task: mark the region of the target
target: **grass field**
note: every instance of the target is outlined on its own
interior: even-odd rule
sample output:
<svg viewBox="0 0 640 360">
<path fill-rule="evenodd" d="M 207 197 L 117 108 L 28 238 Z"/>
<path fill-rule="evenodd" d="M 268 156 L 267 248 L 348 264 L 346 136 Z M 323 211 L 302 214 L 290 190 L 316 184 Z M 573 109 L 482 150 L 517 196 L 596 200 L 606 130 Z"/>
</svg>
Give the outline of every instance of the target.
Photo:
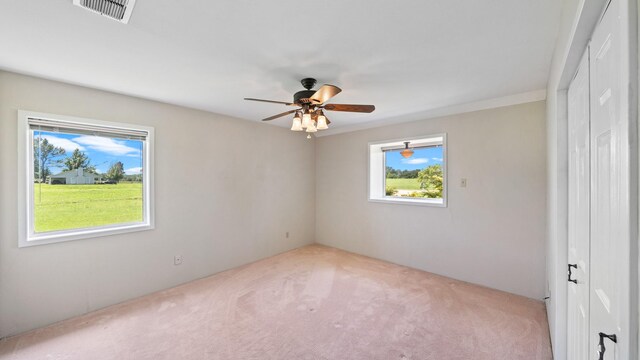
<svg viewBox="0 0 640 360">
<path fill-rule="evenodd" d="M 419 190 L 420 186 L 417 178 L 415 179 L 386 179 L 386 186 L 388 187 L 392 187 L 399 190 Z"/>
<path fill-rule="evenodd" d="M 35 232 L 41 232 L 90 227 L 120 223 L 139 222 L 143 220 L 142 183 L 125 183 L 102 185 L 60 185 L 34 184 L 34 204 Z"/>
</svg>

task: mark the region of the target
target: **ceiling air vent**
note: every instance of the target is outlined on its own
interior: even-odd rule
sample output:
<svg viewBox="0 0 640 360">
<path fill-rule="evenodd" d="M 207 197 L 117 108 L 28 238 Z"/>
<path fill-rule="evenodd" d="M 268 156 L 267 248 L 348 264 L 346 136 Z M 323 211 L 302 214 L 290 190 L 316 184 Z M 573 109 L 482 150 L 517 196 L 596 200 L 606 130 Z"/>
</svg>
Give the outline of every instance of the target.
<svg viewBox="0 0 640 360">
<path fill-rule="evenodd" d="M 74 4 L 112 19 L 126 24 L 129 20 L 135 1 L 136 0 L 73 0 Z"/>
</svg>

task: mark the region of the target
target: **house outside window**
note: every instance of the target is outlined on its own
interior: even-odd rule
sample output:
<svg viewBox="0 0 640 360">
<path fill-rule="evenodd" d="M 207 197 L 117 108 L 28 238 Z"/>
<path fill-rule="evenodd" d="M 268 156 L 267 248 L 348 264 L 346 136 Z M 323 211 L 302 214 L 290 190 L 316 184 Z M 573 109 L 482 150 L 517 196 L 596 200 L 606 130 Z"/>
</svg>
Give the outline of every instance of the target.
<svg viewBox="0 0 640 360">
<path fill-rule="evenodd" d="M 153 228 L 153 128 L 144 126 L 29 112 L 19 110 L 19 227 L 19 247 L 102 236 Z"/>
<path fill-rule="evenodd" d="M 437 206 L 446 206 L 446 133 L 412 138 L 384 141 L 369 143 L 369 200 L 375 202 L 382 202 L 414 205 Z"/>
</svg>

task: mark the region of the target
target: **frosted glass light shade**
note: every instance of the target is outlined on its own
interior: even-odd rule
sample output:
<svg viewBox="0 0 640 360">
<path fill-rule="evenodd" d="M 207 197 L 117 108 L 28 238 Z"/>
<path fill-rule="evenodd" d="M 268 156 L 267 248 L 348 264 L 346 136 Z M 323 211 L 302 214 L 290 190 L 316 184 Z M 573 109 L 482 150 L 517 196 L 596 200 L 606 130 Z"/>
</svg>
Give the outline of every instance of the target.
<svg viewBox="0 0 640 360">
<path fill-rule="evenodd" d="M 415 152 L 411 149 L 405 149 L 400 152 L 400 153 L 404 158 L 408 158 L 412 156 L 414 153 Z"/>
<path fill-rule="evenodd" d="M 306 128 L 306 132 L 311 133 L 317 132 L 317 130 L 314 122 L 312 121 L 310 121 L 310 123 L 308 127 Z"/>
<path fill-rule="evenodd" d="M 302 117 L 302 126 L 303 128 L 307 128 L 312 125 L 313 125 L 313 123 L 311 119 L 311 115 L 309 113 L 305 113 Z M 314 127 L 315 129 L 315 126 Z"/>
<path fill-rule="evenodd" d="M 296 117 L 294 117 L 291 129 L 293 131 L 301 131 L 303 130 L 302 125 L 302 123 L 300 118 L 297 114 Z"/>
<path fill-rule="evenodd" d="M 317 130 L 321 130 L 328 129 L 326 118 L 324 115 L 320 114 L 317 119 Z"/>
</svg>

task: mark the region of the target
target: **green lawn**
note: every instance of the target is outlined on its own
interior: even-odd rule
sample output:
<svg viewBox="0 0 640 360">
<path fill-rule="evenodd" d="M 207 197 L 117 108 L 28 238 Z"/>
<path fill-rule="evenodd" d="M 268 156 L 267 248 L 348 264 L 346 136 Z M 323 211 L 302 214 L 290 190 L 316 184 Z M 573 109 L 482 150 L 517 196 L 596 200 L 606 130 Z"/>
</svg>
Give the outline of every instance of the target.
<svg viewBox="0 0 640 360">
<path fill-rule="evenodd" d="M 419 190 L 420 186 L 417 178 L 413 179 L 386 179 L 386 186 L 388 187 L 392 187 L 399 190 Z"/>
<path fill-rule="evenodd" d="M 138 222 L 143 221 L 142 183 L 128 183 L 124 182 L 119 184 L 89 185 L 60 185 L 34 184 L 35 232 L 42 232 L 78 228 L 82 228 L 121 223 Z"/>
</svg>

